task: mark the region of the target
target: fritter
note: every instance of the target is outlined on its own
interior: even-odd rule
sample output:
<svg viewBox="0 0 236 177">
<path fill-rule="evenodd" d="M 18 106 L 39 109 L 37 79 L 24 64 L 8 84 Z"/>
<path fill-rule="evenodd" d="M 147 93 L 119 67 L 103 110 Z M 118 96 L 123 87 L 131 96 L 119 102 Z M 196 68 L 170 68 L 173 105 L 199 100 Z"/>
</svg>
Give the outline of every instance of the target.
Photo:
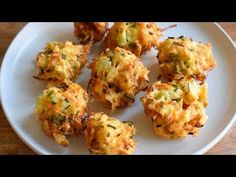
<svg viewBox="0 0 236 177">
<path fill-rule="evenodd" d="M 159 52 L 157 57 L 159 61 L 160 65 L 160 69 L 163 75 L 167 78 L 171 80 L 175 80 L 184 77 L 190 78 L 191 77 L 201 81 L 204 81 L 208 72 L 213 69 L 216 65 L 216 61 L 214 60 L 212 51 L 212 47 L 210 43 L 205 44 L 198 42 L 192 41 L 194 40 L 182 36 L 178 38 L 169 38 L 162 42 L 160 44 L 158 48 Z"/>
<path fill-rule="evenodd" d="M 49 42 L 46 46 L 43 52 L 41 52 L 37 55 L 36 64 L 37 73 L 34 77 L 40 80 L 45 80 L 45 81 L 61 83 L 65 83 L 71 80 L 74 81 L 79 75 L 86 62 L 86 56 L 90 49 L 90 45 L 72 45 L 74 44 L 68 41 L 64 43 L 55 41 L 53 42 Z"/>
<path fill-rule="evenodd" d="M 100 102 L 105 103 L 109 106 L 114 110 L 119 107 L 124 107 L 133 103 L 135 99 L 135 95 L 141 90 L 145 89 L 148 84 L 148 75 L 149 71 L 147 69 L 137 57 L 129 51 L 118 47 L 113 50 L 107 49 L 98 56 L 92 62 L 89 67 L 90 67 L 92 71 L 90 81 L 88 87 L 93 97 L 96 100 Z"/>
<path fill-rule="evenodd" d="M 106 32 L 108 29 L 108 22 L 74 22 L 74 33 L 77 38 L 78 38 L 81 43 L 96 42 L 102 41 L 104 37 Z"/>
<path fill-rule="evenodd" d="M 133 123 L 129 121 L 124 121 L 122 122 L 115 118 L 110 117 L 105 114 L 101 112 L 99 113 L 92 113 L 89 118 L 85 132 L 87 145 L 92 154 L 107 155 L 115 154 L 118 155 L 125 155 L 132 154 L 134 151 L 136 146 L 136 142 L 134 141 L 133 137 L 136 133 L 136 129 Z"/>
<path fill-rule="evenodd" d="M 48 136 L 53 137 L 58 144 L 65 146 L 69 145 L 68 137 L 73 136 L 78 137 L 85 127 L 86 119 L 88 116 L 88 110 L 87 106 L 88 102 L 88 95 L 86 91 L 79 85 L 75 83 L 70 83 L 67 87 L 63 88 L 51 87 L 45 89 L 42 94 L 37 99 L 35 110 L 36 119 L 38 119 L 44 131 Z"/>
<path fill-rule="evenodd" d="M 144 108 L 147 117 L 151 118 L 154 131 L 156 132 L 156 134 L 162 138 L 167 139 L 171 138 L 173 139 L 186 137 L 188 135 L 197 135 L 199 131 L 199 128 L 205 124 L 207 120 L 207 116 L 205 112 L 205 108 L 207 105 L 207 82 L 201 85 L 193 79 L 188 80 L 184 79 L 178 82 L 173 81 L 168 83 L 163 83 L 159 81 L 152 84 L 145 96 L 141 98 Z"/>
<path fill-rule="evenodd" d="M 159 43 L 159 39 L 162 34 L 161 31 L 160 27 L 155 24 L 156 23 L 134 22 L 135 23 L 129 22 L 117 22 L 110 28 L 107 36 L 105 40 L 105 46 L 108 48 L 113 49 L 117 47 L 117 46 L 125 49 L 130 51 L 136 55 L 136 56 L 140 56 L 148 51 L 153 47 L 157 47 Z"/>
</svg>

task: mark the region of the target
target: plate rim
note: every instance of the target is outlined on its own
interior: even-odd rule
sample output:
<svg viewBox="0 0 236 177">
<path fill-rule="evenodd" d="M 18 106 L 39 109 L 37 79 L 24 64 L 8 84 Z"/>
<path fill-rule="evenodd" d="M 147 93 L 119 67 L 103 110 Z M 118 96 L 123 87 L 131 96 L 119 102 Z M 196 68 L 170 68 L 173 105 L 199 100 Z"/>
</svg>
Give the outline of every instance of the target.
<svg viewBox="0 0 236 177">
<path fill-rule="evenodd" d="M 33 22 L 28 22 L 17 34 L 11 42 L 7 49 L 3 58 L 2 61 L 0 72 L 0 96 L 2 108 L 6 118 L 10 125 L 13 130 L 17 135 L 31 150 L 37 154 L 41 155 L 45 155 L 54 154 L 52 153 L 48 153 L 41 149 L 39 151 L 39 148 L 35 147 L 28 142 L 27 138 L 26 138 L 22 135 L 21 134 L 14 125 L 12 119 L 10 119 L 8 114 L 5 108 L 2 98 L 1 92 L 3 85 L 2 83 L 3 81 L 2 77 L 3 79 L 2 73 L 4 70 L 6 63 L 6 59 L 4 58 L 8 58 L 8 56 L 12 49 L 12 47 L 16 42 L 21 35 L 27 30 L 25 29 L 31 28 L 29 27 L 35 23 Z M 191 154 L 195 155 L 201 155 L 205 153 L 221 140 L 233 125 L 236 120 L 236 112 L 234 112 L 234 114 L 231 118 L 230 120 L 221 132 L 212 140 L 200 149 L 194 153 Z M 236 52 L 236 45 L 232 39 L 226 31 L 216 22 L 209 22 L 217 27 L 224 35 L 229 42 L 230 42 Z"/>
</svg>

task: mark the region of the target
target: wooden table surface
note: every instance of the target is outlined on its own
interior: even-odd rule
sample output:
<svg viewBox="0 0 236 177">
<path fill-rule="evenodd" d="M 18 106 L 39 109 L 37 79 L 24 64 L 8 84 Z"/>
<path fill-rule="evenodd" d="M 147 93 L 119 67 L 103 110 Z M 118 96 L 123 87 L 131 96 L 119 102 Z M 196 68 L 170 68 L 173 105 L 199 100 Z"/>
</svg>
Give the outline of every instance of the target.
<svg viewBox="0 0 236 177">
<path fill-rule="evenodd" d="M 16 154 L 33 155 L 35 154 L 31 149 L 27 147 L 15 133 L 9 124 L 3 112 L 2 107 L 0 107 L 0 154 Z M 2 61 L 2 59 L 9 45 L 15 36 L 19 31 L 26 23 L 0 23 L 0 64 Z M 207 154 L 236 154 L 236 122 L 227 134 L 226 134 L 222 140 L 206 153 Z M 220 24 L 231 37 L 235 42 L 236 40 L 236 23 L 220 23 Z"/>
</svg>

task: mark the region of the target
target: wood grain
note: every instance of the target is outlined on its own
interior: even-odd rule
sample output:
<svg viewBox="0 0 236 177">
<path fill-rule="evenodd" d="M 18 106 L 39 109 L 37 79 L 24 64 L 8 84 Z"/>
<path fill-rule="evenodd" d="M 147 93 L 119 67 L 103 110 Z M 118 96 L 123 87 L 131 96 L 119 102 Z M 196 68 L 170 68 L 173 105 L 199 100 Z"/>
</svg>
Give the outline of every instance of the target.
<svg viewBox="0 0 236 177">
<path fill-rule="evenodd" d="M 1 155 L 8 154 L 25 154 L 29 155 L 31 154 L 35 154 L 32 150 L 25 145 L 22 141 L 15 133 L 9 124 L 2 109 L 2 107 L 0 107 L 0 153 Z M 0 63 L 2 63 L 2 59 L 8 47 L 15 36 L 19 31 L 26 23 L 0 23 Z"/>
<path fill-rule="evenodd" d="M 29 155 L 34 155 L 35 153 L 23 143 L 21 139 L 17 136 L 9 124 L 5 116 L 1 106 L 0 107 L 0 155 L 16 154 Z M 15 36 L 26 23 L 21 22 L 23 23 L 0 23 L 0 63 L 1 65 L 2 59 L 8 47 Z M 205 154 L 236 154 L 236 122 L 234 125 L 221 141 L 212 148 Z M 220 24 L 231 37 L 235 42 L 236 40 L 236 23 L 220 23 Z"/>
</svg>

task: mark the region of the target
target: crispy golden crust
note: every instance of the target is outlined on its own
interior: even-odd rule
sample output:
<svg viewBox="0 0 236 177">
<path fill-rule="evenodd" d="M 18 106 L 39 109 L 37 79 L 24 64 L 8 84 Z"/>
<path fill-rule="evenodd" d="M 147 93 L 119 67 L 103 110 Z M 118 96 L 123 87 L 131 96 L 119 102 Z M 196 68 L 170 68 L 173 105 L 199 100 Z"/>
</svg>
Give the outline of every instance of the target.
<svg viewBox="0 0 236 177">
<path fill-rule="evenodd" d="M 78 38 L 81 43 L 87 43 L 92 41 L 93 42 L 97 42 L 102 41 L 108 28 L 108 22 L 74 22 L 74 33 L 77 38 Z"/>
<path fill-rule="evenodd" d="M 188 80 L 183 79 L 179 82 L 175 82 L 165 83 L 157 82 L 152 84 L 147 93 L 141 100 L 142 102 L 147 116 L 152 119 L 153 128 L 156 134 L 162 138 L 168 139 L 183 138 L 188 135 L 192 135 L 196 136 L 199 132 L 199 128 L 203 126 L 207 120 L 207 116 L 205 112 L 205 106 L 207 106 L 207 84 L 200 85 L 193 79 Z"/>
<path fill-rule="evenodd" d="M 109 117 L 105 114 L 101 112 L 102 113 L 92 113 L 89 118 L 85 132 L 87 145 L 89 150 L 93 154 L 107 155 L 111 154 L 124 155 L 132 154 L 133 153 L 135 149 L 136 143 L 132 137 L 136 134 L 136 130 L 134 125 L 132 122 L 128 122 L 126 121 L 122 122 L 117 119 L 110 117 Z"/>
<path fill-rule="evenodd" d="M 161 35 L 161 31 L 159 27 L 154 23 L 150 23 L 138 22 L 134 23 L 122 22 L 117 22 L 110 28 L 107 36 L 105 40 L 105 46 L 108 48 L 113 49 L 117 47 L 117 46 L 125 49 L 131 51 L 137 56 L 141 56 L 140 55 L 145 53 L 151 49 L 153 47 L 157 47 L 159 43 L 159 39 Z"/>
<path fill-rule="evenodd" d="M 159 52 L 157 57 L 160 64 L 160 69 L 163 75 L 167 78 L 172 80 L 179 79 L 183 77 L 193 77 L 198 80 L 202 81 L 206 78 L 207 72 L 211 70 L 216 66 L 216 62 L 213 57 L 211 44 L 207 43 L 208 44 L 199 43 L 192 41 L 192 39 L 181 36 L 180 38 L 170 38 L 160 43 L 159 48 L 158 46 Z"/>
<path fill-rule="evenodd" d="M 142 63 L 135 55 L 128 51 L 124 49 L 118 47 L 113 50 L 107 49 L 98 56 L 92 62 L 89 67 L 90 67 L 92 71 L 90 81 L 88 87 L 92 95 L 96 100 L 101 102 L 106 103 L 114 110 L 119 107 L 124 107 L 130 105 L 134 102 L 135 93 L 136 94 L 141 90 L 146 89 L 148 82 L 148 75 L 149 71 L 147 69 Z"/>
<path fill-rule="evenodd" d="M 84 89 L 79 85 L 75 83 L 71 83 L 66 87 L 64 88 L 50 87 L 44 90 L 42 95 L 40 95 L 37 99 L 35 110 L 35 114 L 36 118 L 40 122 L 41 126 L 46 134 L 54 138 L 58 144 L 65 146 L 69 144 L 67 137 L 72 136 L 78 136 L 85 127 L 85 123 L 88 111 L 87 108 L 88 99 L 88 95 Z"/>
<path fill-rule="evenodd" d="M 70 42 L 66 41 L 68 42 L 63 43 L 54 41 L 55 42 L 49 42 L 46 46 L 44 51 L 39 53 L 37 56 L 36 61 L 36 66 L 37 72 L 36 76 L 34 76 L 36 79 L 43 80 L 56 83 L 66 83 L 71 80 L 75 80 L 81 72 L 81 71 L 84 66 L 86 62 L 86 57 L 89 51 L 91 46 L 90 44 L 86 45 L 74 45 Z"/>
</svg>

